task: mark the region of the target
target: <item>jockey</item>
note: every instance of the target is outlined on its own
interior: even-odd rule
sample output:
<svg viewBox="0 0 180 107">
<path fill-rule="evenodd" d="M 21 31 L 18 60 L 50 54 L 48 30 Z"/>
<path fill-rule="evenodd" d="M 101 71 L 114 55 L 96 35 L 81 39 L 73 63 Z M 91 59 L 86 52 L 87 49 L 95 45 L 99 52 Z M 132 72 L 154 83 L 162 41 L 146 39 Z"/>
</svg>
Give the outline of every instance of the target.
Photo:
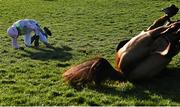
<svg viewBox="0 0 180 107">
<path fill-rule="evenodd" d="M 12 39 L 12 44 L 13 48 L 18 49 L 20 48 L 17 42 L 17 39 L 19 35 L 24 35 L 24 43 L 26 47 L 30 47 L 32 42 L 31 38 L 32 36 L 32 32 L 34 32 L 36 36 L 38 36 L 40 40 L 41 41 L 47 46 L 49 45 L 47 39 L 46 35 L 44 33 L 37 22 L 35 20 L 29 19 L 22 19 L 24 20 L 19 20 L 14 23 L 13 24 L 12 26 L 7 29 L 8 36 L 9 35 Z"/>
</svg>

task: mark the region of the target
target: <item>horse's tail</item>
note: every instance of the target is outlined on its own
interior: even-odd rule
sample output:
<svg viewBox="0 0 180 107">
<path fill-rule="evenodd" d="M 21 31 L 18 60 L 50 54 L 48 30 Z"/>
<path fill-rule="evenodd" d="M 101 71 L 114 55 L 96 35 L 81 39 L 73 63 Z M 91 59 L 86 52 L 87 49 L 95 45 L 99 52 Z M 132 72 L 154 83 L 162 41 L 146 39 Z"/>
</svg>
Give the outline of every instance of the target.
<svg viewBox="0 0 180 107">
<path fill-rule="evenodd" d="M 123 74 L 120 72 L 115 70 L 107 60 L 103 58 L 96 58 L 89 60 L 82 63 L 76 66 L 71 68 L 68 70 L 63 74 L 65 81 L 67 81 L 70 85 L 75 86 L 82 86 L 87 84 L 93 82 L 96 84 L 100 84 L 103 80 L 109 79 L 108 78 L 112 80 L 124 80 Z"/>
</svg>

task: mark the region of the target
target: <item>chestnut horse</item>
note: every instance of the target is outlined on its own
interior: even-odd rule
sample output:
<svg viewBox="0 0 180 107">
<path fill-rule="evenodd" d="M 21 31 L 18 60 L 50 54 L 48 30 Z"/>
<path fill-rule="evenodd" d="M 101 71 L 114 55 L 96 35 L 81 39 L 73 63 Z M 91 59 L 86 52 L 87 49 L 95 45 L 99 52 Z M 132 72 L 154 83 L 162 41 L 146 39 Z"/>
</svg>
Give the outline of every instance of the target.
<svg viewBox="0 0 180 107">
<path fill-rule="evenodd" d="M 178 30 L 180 27 L 180 22 L 178 21 L 167 24 L 166 23 L 169 19 L 169 17 L 165 15 L 154 22 L 148 29 L 143 31 L 138 35 L 129 40 L 121 41 L 117 47 L 115 57 L 115 70 L 111 65 L 106 59 L 102 58 L 97 58 L 91 59 L 73 67 L 66 71 L 63 75 L 65 80 L 71 85 L 75 87 L 80 86 L 82 86 L 91 83 L 99 84 L 103 81 L 107 79 L 123 81 L 127 80 L 131 80 L 132 81 L 137 80 L 148 79 L 153 77 L 159 73 L 168 65 L 174 55 L 178 54 L 179 50 L 180 42 L 179 44 L 180 36 L 180 30 Z"/>
</svg>

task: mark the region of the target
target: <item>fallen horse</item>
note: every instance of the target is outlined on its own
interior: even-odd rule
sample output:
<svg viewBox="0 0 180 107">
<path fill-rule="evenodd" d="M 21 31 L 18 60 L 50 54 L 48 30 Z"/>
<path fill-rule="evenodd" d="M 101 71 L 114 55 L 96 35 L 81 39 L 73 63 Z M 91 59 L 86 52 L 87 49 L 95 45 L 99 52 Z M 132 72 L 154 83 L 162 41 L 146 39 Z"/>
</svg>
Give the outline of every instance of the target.
<svg viewBox="0 0 180 107">
<path fill-rule="evenodd" d="M 76 87 L 81 87 L 85 85 L 93 82 L 97 85 L 102 83 L 104 80 L 108 79 L 113 80 L 124 81 L 128 80 L 133 81 L 140 80 L 149 79 L 155 76 L 161 72 L 170 62 L 175 55 L 177 55 L 180 49 L 180 29 L 179 31 L 180 25 L 180 21 L 170 21 L 170 17 L 174 16 L 178 11 L 178 8 L 175 8 L 176 12 L 174 12 L 174 10 L 170 8 L 170 9 L 166 10 L 166 15 L 165 15 L 154 21 L 154 23 L 147 29 L 141 32 L 141 33 L 129 40 L 126 40 L 119 43 L 116 49 L 115 58 L 115 68 L 113 68 L 109 62 L 105 59 L 100 57 L 98 58 L 91 59 L 73 67 L 68 70 L 63 74 L 64 78 L 71 86 Z"/>
</svg>

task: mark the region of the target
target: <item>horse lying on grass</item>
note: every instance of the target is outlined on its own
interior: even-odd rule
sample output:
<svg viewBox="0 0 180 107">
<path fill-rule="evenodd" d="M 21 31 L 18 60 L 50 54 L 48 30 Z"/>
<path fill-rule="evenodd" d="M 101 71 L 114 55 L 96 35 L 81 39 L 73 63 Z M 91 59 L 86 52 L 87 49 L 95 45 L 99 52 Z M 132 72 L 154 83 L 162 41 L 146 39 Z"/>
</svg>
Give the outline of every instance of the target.
<svg viewBox="0 0 180 107">
<path fill-rule="evenodd" d="M 180 25 L 180 21 L 177 21 L 166 24 L 169 19 L 170 18 L 166 15 L 165 15 L 154 22 L 148 29 L 143 31 L 138 35 L 129 40 L 124 41 L 119 43 L 116 50 L 115 59 L 115 65 L 116 63 L 115 69 L 113 68 L 109 62 L 105 59 L 100 57 L 98 58 L 91 59 L 71 68 L 68 70 L 63 74 L 65 81 L 66 81 L 72 86 L 76 88 L 81 87 L 85 85 L 90 83 L 94 83 L 98 85 L 107 79 L 113 80 L 124 81 L 128 80 L 133 81 L 147 79 L 149 79 L 155 76 L 167 66 L 175 55 L 178 54 L 180 45 L 180 29 L 179 31 Z"/>
</svg>

